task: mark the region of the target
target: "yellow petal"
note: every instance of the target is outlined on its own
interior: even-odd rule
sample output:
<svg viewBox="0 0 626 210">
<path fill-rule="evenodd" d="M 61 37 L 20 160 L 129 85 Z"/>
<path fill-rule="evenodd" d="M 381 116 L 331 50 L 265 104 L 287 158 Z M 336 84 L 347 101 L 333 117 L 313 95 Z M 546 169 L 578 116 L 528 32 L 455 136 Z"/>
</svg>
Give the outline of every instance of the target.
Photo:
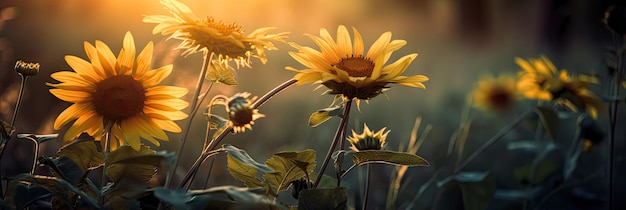
<svg viewBox="0 0 626 210">
<path fill-rule="evenodd" d="M 134 66 L 134 62 L 136 51 L 135 46 L 134 39 L 131 33 L 132 32 L 126 32 L 125 36 L 123 40 L 123 46 L 118 55 L 117 60 L 116 67 L 118 72 L 116 73 L 119 75 L 130 75 L 132 72 Z"/>
<path fill-rule="evenodd" d="M 134 73 L 136 75 L 142 75 L 150 69 L 152 56 L 153 56 L 153 43 L 151 40 L 144 48 L 138 56 L 137 59 L 137 65 L 136 69 Z"/>
<path fill-rule="evenodd" d="M 146 96 L 147 97 L 159 95 L 168 95 L 174 97 L 179 98 L 187 94 L 188 93 L 188 89 L 186 88 L 174 86 L 154 86 L 156 87 L 151 87 L 146 89 L 145 97 Z"/>
<path fill-rule="evenodd" d="M 158 100 L 154 100 L 146 101 L 144 105 L 149 106 L 156 109 L 167 111 L 176 111 L 181 110 L 185 108 L 189 105 L 189 103 L 181 99 L 180 99 L 174 98 L 176 99 Z"/>
<path fill-rule="evenodd" d="M 417 56 L 417 54 L 409 54 L 399 59 L 395 62 L 386 66 L 382 69 L 382 74 L 385 74 L 384 78 L 388 78 L 391 79 L 396 77 L 402 74 L 408 67 Z"/>
<path fill-rule="evenodd" d="M 66 55 L 68 56 L 65 56 L 65 60 L 70 67 L 75 71 L 84 79 L 91 83 L 96 83 L 101 80 L 101 77 L 93 70 L 93 66 L 88 62 L 82 59 L 75 56 L 70 55 Z"/>
<path fill-rule="evenodd" d="M 85 114 L 88 111 L 92 109 L 92 106 L 88 103 L 75 103 L 77 104 L 73 104 L 67 108 L 56 118 L 54 123 L 53 126 L 55 130 L 58 130 L 70 121 L 76 119 L 81 116 Z"/>
<path fill-rule="evenodd" d="M 361 36 L 361 35 L 357 29 L 353 27 L 354 39 L 354 51 L 353 49 L 354 56 L 363 56 L 364 54 L 364 47 L 363 40 Z"/>
<path fill-rule="evenodd" d="M 67 71 L 59 71 L 61 72 L 56 72 L 51 74 L 50 76 L 54 79 L 61 82 L 71 82 L 79 85 L 88 86 L 95 86 L 95 83 L 92 83 L 86 80 L 78 74 L 73 72 Z"/>
<path fill-rule="evenodd" d="M 346 27 L 342 25 L 340 25 L 337 30 L 337 54 L 342 57 L 349 57 L 353 55 L 352 50 L 352 43 L 349 32 L 348 31 Z"/>
<path fill-rule="evenodd" d="M 134 78 L 142 82 L 143 87 L 145 88 L 149 88 L 154 86 L 158 84 L 168 76 L 172 71 L 172 66 L 170 63 L 169 65 L 163 66 L 157 69 L 156 69 L 149 71 L 142 75 L 135 75 L 133 76 L 138 76 L 140 78 Z"/>
<path fill-rule="evenodd" d="M 391 32 L 385 32 L 374 42 L 368 51 L 366 57 L 372 59 L 376 59 L 380 56 L 383 56 L 391 38 L 392 34 Z"/>
<path fill-rule="evenodd" d="M 116 72 L 115 67 L 116 59 L 110 48 L 104 43 L 98 40 L 96 40 L 96 48 L 98 52 L 98 57 L 102 66 L 104 71 L 108 76 L 117 75 L 117 70 Z"/>
<path fill-rule="evenodd" d="M 99 77 L 100 78 L 106 78 L 107 76 L 103 69 L 103 68 L 99 60 L 98 53 L 97 49 L 92 45 L 88 42 L 84 41 L 84 48 L 87 55 L 91 62 L 92 68 L 93 66 L 93 70 Z"/>
<path fill-rule="evenodd" d="M 60 89 L 50 89 L 49 92 L 56 96 L 58 98 L 64 101 L 75 103 L 81 103 L 88 102 L 92 100 L 92 94 L 88 92 L 82 91 L 76 91 Z"/>
<path fill-rule="evenodd" d="M 77 119 L 74 123 L 66 132 L 65 137 L 64 135 L 64 140 L 71 140 L 73 139 L 83 132 L 85 132 L 91 129 L 102 129 L 102 117 L 94 111 L 88 111 Z"/>
<path fill-rule="evenodd" d="M 179 133 L 183 131 L 182 130 L 177 124 L 170 120 L 153 120 L 154 123 L 158 125 L 161 129 L 171 132 Z"/>
<path fill-rule="evenodd" d="M 137 151 L 140 149 L 141 145 L 140 138 L 140 134 L 141 130 L 140 130 L 138 121 L 136 117 L 132 117 L 125 120 L 121 122 L 120 128 L 121 132 L 126 143 L 132 148 Z"/>
</svg>

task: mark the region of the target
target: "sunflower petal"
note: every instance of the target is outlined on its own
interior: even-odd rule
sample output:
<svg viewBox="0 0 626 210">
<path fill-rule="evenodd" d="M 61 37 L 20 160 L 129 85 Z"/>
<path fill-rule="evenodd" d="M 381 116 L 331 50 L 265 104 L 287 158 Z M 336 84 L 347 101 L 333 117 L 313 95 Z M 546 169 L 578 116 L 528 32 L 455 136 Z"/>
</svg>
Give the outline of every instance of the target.
<svg viewBox="0 0 626 210">
<path fill-rule="evenodd" d="M 119 75 L 129 75 L 132 73 L 134 65 L 134 61 L 136 52 L 134 39 L 131 32 L 126 32 L 125 36 L 123 40 L 123 46 L 118 55 L 117 59 L 116 68 L 118 72 L 116 73 Z"/>
<path fill-rule="evenodd" d="M 152 87 L 158 84 L 168 76 L 172 71 L 172 66 L 170 63 L 169 65 L 163 66 L 157 69 L 156 69 L 149 71 L 142 75 L 137 75 L 140 77 L 138 78 L 134 78 L 142 82 L 143 87 L 146 88 Z"/>
<path fill-rule="evenodd" d="M 58 98 L 64 101 L 75 103 L 82 103 L 87 102 L 92 100 L 92 94 L 88 92 L 82 91 L 76 91 L 60 89 L 50 89 L 49 92 L 56 96 Z"/>
</svg>

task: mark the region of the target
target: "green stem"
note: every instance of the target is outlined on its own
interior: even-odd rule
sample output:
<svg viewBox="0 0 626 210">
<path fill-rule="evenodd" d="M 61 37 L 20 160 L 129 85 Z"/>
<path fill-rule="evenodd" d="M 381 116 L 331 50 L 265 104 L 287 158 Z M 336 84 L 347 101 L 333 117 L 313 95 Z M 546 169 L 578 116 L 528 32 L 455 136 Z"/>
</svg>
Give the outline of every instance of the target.
<svg viewBox="0 0 626 210">
<path fill-rule="evenodd" d="M 34 175 L 38 161 L 37 160 L 38 155 L 39 151 L 39 142 L 35 139 L 31 137 L 27 137 L 25 138 L 33 142 L 35 148 L 34 149 L 34 157 L 32 167 L 30 173 L 30 175 Z"/>
<path fill-rule="evenodd" d="M 343 141 L 343 139 L 341 139 L 343 135 L 343 131 L 344 131 L 347 124 L 350 109 L 351 101 L 353 100 L 348 100 L 345 105 L 344 112 L 340 122 L 337 130 L 333 138 L 333 140 L 327 152 L 323 163 L 318 174 L 314 184 L 314 188 L 318 186 L 324 173 L 325 169 L 328 164 L 332 154 L 340 140 Z M 338 186 L 340 183 L 340 179 L 338 179 Z M 342 171 L 337 172 L 340 174 L 341 172 Z M 341 176 L 338 177 L 341 178 Z"/>
<path fill-rule="evenodd" d="M 25 83 L 27 79 L 28 76 L 23 76 L 25 75 L 20 74 L 21 80 L 20 87 L 20 91 L 19 91 L 17 100 L 13 115 L 12 120 L 10 125 L 11 125 L 12 128 L 15 124 L 20 107 L 21 102 L 23 94 L 25 87 Z"/>
<path fill-rule="evenodd" d="M 371 169 L 371 164 L 365 164 L 367 165 L 366 169 L 367 168 L 366 174 L 365 185 L 362 207 L 363 210 L 366 210 L 368 203 L 368 199 L 370 183 Z"/>
<path fill-rule="evenodd" d="M 523 113 L 502 129 L 483 144 L 463 161 L 455 171 L 455 174 L 459 172 L 469 165 L 472 161 L 485 151 L 492 145 L 496 142 L 524 119 L 531 113 L 534 111 L 531 109 Z"/>
<path fill-rule="evenodd" d="M 193 174 L 197 173 L 198 170 L 201 164 L 208 158 L 210 153 L 214 150 L 224 137 L 233 130 L 231 126 L 221 131 L 217 137 L 211 141 L 207 147 L 203 151 L 200 156 L 196 160 L 192 166 L 187 172 L 183 180 L 179 183 L 178 188 L 185 186 L 188 186 L 187 183 Z M 274 96 L 297 82 L 298 81 L 294 79 L 290 79 L 271 90 L 256 101 L 252 106 L 255 110 L 261 106 Z"/>
<path fill-rule="evenodd" d="M 609 144 L 608 165 L 608 209 L 613 209 L 613 186 L 614 164 L 615 130 L 617 122 L 617 114 L 619 105 L 619 101 L 611 100 L 609 107 L 609 119 L 610 127 L 608 143 Z M 612 32 L 614 44 L 619 53 L 616 59 L 616 70 L 613 75 L 613 81 L 612 87 L 610 92 L 615 100 L 619 95 L 619 86 L 620 78 L 622 74 L 624 50 L 624 46 L 620 46 L 619 45 L 617 40 L 615 37 L 616 33 Z M 624 37 L 622 37 L 622 45 L 625 42 Z"/>
<path fill-rule="evenodd" d="M 205 51 L 204 56 L 204 61 L 201 70 L 200 74 L 198 76 L 196 87 L 194 94 L 192 97 L 192 101 L 190 105 L 190 113 L 188 116 L 188 120 L 183 130 L 180 143 L 176 153 L 177 158 L 173 166 L 169 168 L 169 173 L 166 179 L 165 187 L 168 188 L 173 185 L 172 181 L 176 173 L 175 173 L 182 158 L 182 154 L 191 125 L 195 114 L 197 110 L 196 105 L 198 101 L 198 97 L 202 87 L 206 73 L 210 64 L 213 54 L 207 55 Z"/>
<path fill-rule="evenodd" d="M 108 128 L 105 137 L 105 142 L 103 154 L 103 165 L 101 179 L 101 186 L 99 194 L 99 202 L 102 209 L 104 209 L 104 207 L 105 201 L 104 203 L 105 197 L 103 191 L 103 189 L 106 185 L 106 174 L 108 165 L 107 161 L 107 157 L 110 151 L 110 142 L 112 137 L 112 133 L 111 131 L 112 125 L 107 125 Z"/>
</svg>

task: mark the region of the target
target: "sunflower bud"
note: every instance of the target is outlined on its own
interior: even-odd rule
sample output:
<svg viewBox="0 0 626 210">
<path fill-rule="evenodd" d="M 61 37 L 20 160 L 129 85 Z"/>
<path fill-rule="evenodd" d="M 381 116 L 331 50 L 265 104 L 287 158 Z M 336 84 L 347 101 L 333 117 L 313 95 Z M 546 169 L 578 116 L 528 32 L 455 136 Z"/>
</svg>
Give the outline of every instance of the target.
<svg viewBox="0 0 626 210">
<path fill-rule="evenodd" d="M 370 150 L 381 150 L 386 144 L 386 138 L 390 130 L 385 131 L 386 127 L 381 129 L 375 133 L 370 130 L 366 124 L 364 124 L 364 130 L 362 134 L 357 134 L 353 129 L 351 136 L 346 139 L 352 144 L 351 149 L 355 151 Z"/>
<path fill-rule="evenodd" d="M 228 104 L 229 121 L 228 123 L 233 129 L 235 133 L 245 132 L 245 128 L 252 129 L 251 125 L 253 125 L 255 120 L 265 116 L 265 115 L 258 113 L 257 109 L 253 108 L 252 104 L 256 100 L 256 96 L 249 100 L 250 93 L 246 92 L 241 92 L 243 93 L 238 93 L 229 99 Z"/>
<path fill-rule="evenodd" d="M 40 64 L 38 63 L 28 63 L 21 60 L 18 60 L 16 63 L 15 68 L 16 72 L 21 75 L 26 76 L 34 76 L 39 72 Z"/>
</svg>

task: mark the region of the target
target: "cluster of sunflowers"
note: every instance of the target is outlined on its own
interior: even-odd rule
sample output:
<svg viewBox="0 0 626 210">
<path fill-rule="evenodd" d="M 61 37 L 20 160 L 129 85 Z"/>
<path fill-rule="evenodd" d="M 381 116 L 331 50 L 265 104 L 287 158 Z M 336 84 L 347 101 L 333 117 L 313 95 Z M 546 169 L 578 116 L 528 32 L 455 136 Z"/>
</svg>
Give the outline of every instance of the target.
<svg viewBox="0 0 626 210">
<path fill-rule="evenodd" d="M 416 52 L 389 63 L 390 56 L 408 43 L 404 40 L 392 40 L 392 32 L 385 32 L 366 50 L 360 32 L 352 27 L 352 33 L 343 25 L 338 26 L 334 39 L 327 29 L 320 29 L 319 36 L 307 34 L 318 49 L 286 41 L 287 33 L 272 33 L 274 28 L 260 28 L 245 36 L 241 26 L 196 16 L 188 6 L 175 0 L 160 0 L 170 15 L 148 15 L 142 21 L 157 24 L 151 32 L 182 41 L 177 48 L 183 50 L 183 56 L 202 52 L 203 64 L 190 102 L 180 99 L 188 93 L 187 88 L 158 85 L 175 70 L 173 64 L 152 68 L 154 44 L 150 42 L 137 54 L 134 38 L 130 31 L 124 35 L 122 48 L 116 56 L 108 45 L 98 40 L 93 44 L 85 41 L 84 47 L 88 60 L 68 54 L 64 59 L 74 71 L 59 71 L 50 75 L 60 83 L 48 83 L 50 93 L 62 100 L 71 103 L 54 121 L 54 129 L 60 130 L 70 123 L 62 138 L 65 144 L 54 157 L 37 157 L 31 173 L 15 176 L 6 187 L 5 207 L 20 209 L 31 207 L 110 209 L 220 209 L 243 208 L 284 209 L 345 209 L 352 205 L 364 209 L 370 205 L 368 196 L 371 171 L 370 164 L 379 163 L 394 165 L 392 184 L 386 208 L 393 210 L 403 176 L 409 166 L 430 166 L 429 162 L 416 154 L 425 134 L 417 140 L 418 121 L 406 152 L 385 150 L 388 129 L 371 130 L 365 123 L 362 132 L 353 131 L 350 137 L 347 131 L 353 101 L 359 109 L 361 100 L 368 101 L 382 94 L 395 84 L 424 89 L 429 77 L 422 75 L 407 76 L 403 74 L 416 57 Z M 599 83 L 598 78 L 557 69 L 546 56 L 533 59 L 514 59 L 522 70 L 515 76 L 486 77 L 478 82 L 478 86 L 471 94 L 471 105 L 497 112 L 508 112 L 522 97 L 538 101 L 538 105 L 516 119 L 456 165 L 452 175 L 440 182 L 440 186 L 455 182 L 465 189 L 471 186 L 483 187 L 481 192 L 462 192 L 480 194 L 484 197 L 464 196 L 466 208 L 488 208 L 490 198 L 504 195 L 495 191 L 493 176 L 488 172 L 463 172 L 468 165 L 521 121 L 529 116 L 536 121 L 537 139 L 542 140 L 545 134 L 556 140 L 555 123 L 566 118 L 576 120 L 577 138 L 596 143 L 605 138 L 595 122 L 604 106 L 604 102 L 589 89 L 590 85 Z M 327 89 L 327 94 L 335 95 L 332 105 L 311 115 L 308 125 L 315 127 L 334 117 L 341 119 L 322 164 L 316 173 L 315 150 L 278 152 L 263 163 L 259 163 L 242 150 L 232 145 L 219 143 L 229 134 L 250 131 L 256 120 L 265 116 L 258 108 L 290 85 L 316 84 Z M 203 103 L 209 94 L 213 83 L 236 85 L 234 70 L 252 65 L 251 59 L 255 58 L 264 63 L 268 60 L 265 50 L 278 50 L 274 43 L 288 44 L 296 50 L 289 53 L 304 69 L 288 66 L 287 70 L 297 72 L 292 78 L 260 97 L 253 97 L 246 91 L 231 96 L 215 95 L 207 104 Z M 246 187 L 218 186 L 197 190 L 190 189 L 201 165 L 217 154 L 227 154 L 228 172 Z M 193 116 L 205 105 L 208 122 L 201 154 L 182 177 L 175 174 L 180 164 L 193 120 Z M 358 166 L 367 166 L 365 188 L 360 199 L 348 199 L 348 192 L 341 179 Z M 549 178 L 538 175 L 543 160 L 539 156 L 529 168 L 516 174 L 528 183 L 526 187 L 531 191 Z M 177 152 L 157 151 L 142 143 L 142 139 L 157 147 L 169 139 L 167 132 L 182 133 Z M 22 79 L 22 91 L 27 78 L 38 73 L 40 64 L 18 61 L 15 68 Z M 470 123 L 464 121 L 453 139 L 460 161 Z M 19 96 L 12 123 L 3 123 L 1 132 L 4 145 L 13 135 L 13 125 L 19 109 Z M 30 139 L 36 145 L 58 137 L 54 135 L 19 134 L 18 138 Z M 537 141 L 532 146 L 538 154 L 550 153 L 552 143 Z M 290 189 L 297 205 L 277 199 L 280 192 Z M 418 192 L 413 201 L 417 200 L 437 177 L 438 171 Z M 211 113 L 214 106 L 224 106 L 228 116 L 222 117 Z M 582 143 L 575 147 L 568 154 L 567 159 L 577 159 Z M 39 166 L 50 167 L 51 174 L 37 175 L 34 169 Z M 332 159 L 335 171 L 334 177 L 324 173 Z M 565 177 L 569 177 L 577 164 L 566 165 Z M 346 156 L 352 159 L 352 164 L 346 169 L 343 163 Z M 351 144 L 348 151 L 344 149 L 345 140 Z M 175 121 L 186 120 L 182 128 Z M 514 141 L 519 148 L 529 146 Z M 527 195 L 524 199 L 531 200 L 536 195 Z M 543 202 L 533 203 L 538 208 Z M 404 206 L 408 209 L 417 204 Z"/>
</svg>

